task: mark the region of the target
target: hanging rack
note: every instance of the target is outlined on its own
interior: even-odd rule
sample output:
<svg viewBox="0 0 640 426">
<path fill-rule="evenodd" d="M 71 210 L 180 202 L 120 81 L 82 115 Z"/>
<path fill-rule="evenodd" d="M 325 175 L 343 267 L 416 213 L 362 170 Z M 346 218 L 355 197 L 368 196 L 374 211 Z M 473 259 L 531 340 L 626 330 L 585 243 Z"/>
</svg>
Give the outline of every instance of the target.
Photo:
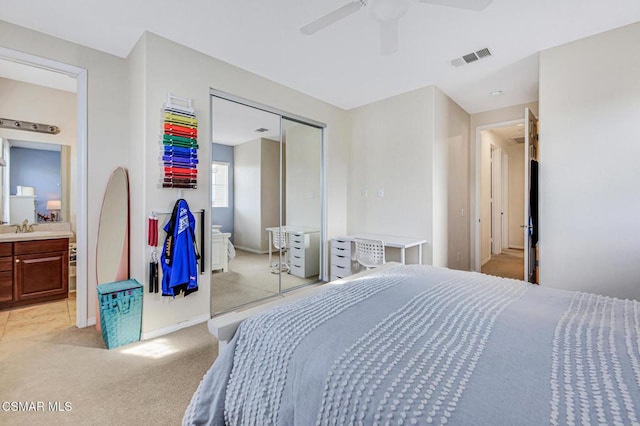
<svg viewBox="0 0 640 426">
<path fill-rule="evenodd" d="M 205 235 L 204 237 L 205 229 L 205 211 L 206 210 L 202 209 L 196 213 L 200 213 L 200 251 L 201 255 L 200 268 L 200 272 L 202 275 L 205 271 L 204 258 L 205 260 Z M 160 215 L 170 215 L 174 212 L 170 211 L 159 211 L 151 210 L 151 216 L 156 217 Z"/>
<path fill-rule="evenodd" d="M 29 131 L 50 134 L 60 134 L 60 128 L 56 126 L 52 125 L 32 122 L 17 120 L 5 118 L 0 118 L 0 128 L 4 128 L 11 129 Z"/>
</svg>

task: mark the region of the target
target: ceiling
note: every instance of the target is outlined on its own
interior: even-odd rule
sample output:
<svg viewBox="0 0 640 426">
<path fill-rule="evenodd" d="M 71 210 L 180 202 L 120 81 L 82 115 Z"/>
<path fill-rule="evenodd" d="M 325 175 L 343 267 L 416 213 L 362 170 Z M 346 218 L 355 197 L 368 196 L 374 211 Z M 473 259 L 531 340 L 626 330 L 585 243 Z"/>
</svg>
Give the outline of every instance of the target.
<svg viewBox="0 0 640 426">
<path fill-rule="evenodd" d="M 23 82 L 52 88 L 75 93 L 77 84 L 76 79 L 65 74 L 55 72 L 32 66 L 26 65 L 16 62 L 0 59 L 0 77 Z"/>
<path fill-rule="evenodd" d="M 640 21 L 640 0 L 496 0 L 484 11 L 478 12 L 412 2 L 408 12 L 399 22 L 399 51 L 386 57 L 380 54 L 378 23 L 370 18 L 365 8 L 311 36 L 301 34 L 298 29 L 319 17 L 346 4 L 349 0 L 270 0 L 191 0 L 186 7 L 180 7 L 172 0 L 158 0 L 151 2 L 116 0 L 95 0 L 54 2 L 43 0 L 2 0 L 0 19 L 123 57 L 127 56 L 144 30 L 152 32 L 342 108 L 349 109 L 421 87 L 435 84 L 470 113 L 474 113 L 537 100 L 538 56 L 539 51 L 624 25 Z M 492 57 L 457 68 L 450 64 L 450 60 L 485 47 L 492 49 Z M 494 90 L 502 90 L 502 95 L 490 96 Z"/>
<path fill-rule="evenodd" d="M 500 127 L 493 128 L 488 131 L 497 135 L 503 139 L 507 140 L 513 143 L 523 143 L 518 141 L 524 138 L 524 124 L 519 124 L 514 126 Z"/>
</svg>

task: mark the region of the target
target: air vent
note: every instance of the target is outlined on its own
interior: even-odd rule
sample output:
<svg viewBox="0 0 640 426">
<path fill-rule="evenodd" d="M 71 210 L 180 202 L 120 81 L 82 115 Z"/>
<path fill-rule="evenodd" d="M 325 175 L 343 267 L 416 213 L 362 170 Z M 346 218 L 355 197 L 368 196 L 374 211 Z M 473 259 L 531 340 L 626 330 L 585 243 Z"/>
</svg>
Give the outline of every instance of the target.
<svg viewBox="0 0 640 426">
<path fill-rule="evenodd" d="M 463 59 L 467 64 L 470 63 L 477 61 L 479 59 L 474 52 L 469 54 L 465 55 L 462 57 Z"/>
<path fill-rule="evenodd" d="M 525 138 L 523 137 L 519 137 L 517 138 L 513 138 L 514 142 L 518 144 L 523 144 L 525 140 Z"/>
<path fill-rule="evenodd" d="M 478 58 L 483 59 L 481 58 L 487 57 L 492 55 L 489 49 L 487 48 L 485 48 L 475 52 Z"/>
<path fill-rule="evenodd" d="M 492 56 L 492 54 L 489 48 L 484 48 L 474 52 L 470 53 L 462 56 L 463 57 L 452 59 L 451 64 L 455 67 L 459 67 L 463 65 L 478 61 L 480 59 Z"/>
<path fill-rule="evenodd" d="M 451 64 L 455 67 L 459 67 L 463 65 L 465 65 L 465 61 L 461 58 L 457 58 L 453 60 L 452 59 Z"/>
<path fill-rule="evenodd" d="M 262 127 L 257 129 L 256 128 L 255 132 L 262 133 L 266 132 L 269 130 L 265 128 L 263 128 Z"/>
</svg>

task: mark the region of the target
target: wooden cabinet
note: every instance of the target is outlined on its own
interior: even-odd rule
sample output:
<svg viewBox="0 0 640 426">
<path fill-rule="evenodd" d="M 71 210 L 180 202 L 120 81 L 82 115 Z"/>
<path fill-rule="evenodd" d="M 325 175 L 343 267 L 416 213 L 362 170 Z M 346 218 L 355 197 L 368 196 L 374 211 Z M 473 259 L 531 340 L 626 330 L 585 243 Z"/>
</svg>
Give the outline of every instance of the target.
<svg viewBox="0 0 640 426">
<path fill-rule="evenodd" d="M 0 307 L 5 303 L 13 301 L 13 243 L 0 243 Z"/>
<path fill-rule="evenodd" d="M 1 244 L 0 246 L 9 245 L 13 256 L 6 256 L 8 248 L 0 247 L 0 308 L 24 305 L 34 303 L 66 298 L 68 294 L 68 269 L 69 265 L 68 256 L 68 239 L 59 239 L 15 242 Z"/>
</svg>

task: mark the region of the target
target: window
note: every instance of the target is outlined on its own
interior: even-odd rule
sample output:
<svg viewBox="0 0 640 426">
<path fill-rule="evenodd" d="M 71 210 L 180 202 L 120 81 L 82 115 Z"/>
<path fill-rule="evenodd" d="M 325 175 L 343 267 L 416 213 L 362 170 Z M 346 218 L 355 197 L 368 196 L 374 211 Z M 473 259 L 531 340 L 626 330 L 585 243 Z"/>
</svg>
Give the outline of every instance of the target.
<svg viewBox="0 0 640 426">
<path fill-rule="evenodd" d="M 228 183 L 229 163 L 221 162 L 214 162 L 212 164 L 212 207 L 229 207 L 229 196 Z"/>
</svg>

